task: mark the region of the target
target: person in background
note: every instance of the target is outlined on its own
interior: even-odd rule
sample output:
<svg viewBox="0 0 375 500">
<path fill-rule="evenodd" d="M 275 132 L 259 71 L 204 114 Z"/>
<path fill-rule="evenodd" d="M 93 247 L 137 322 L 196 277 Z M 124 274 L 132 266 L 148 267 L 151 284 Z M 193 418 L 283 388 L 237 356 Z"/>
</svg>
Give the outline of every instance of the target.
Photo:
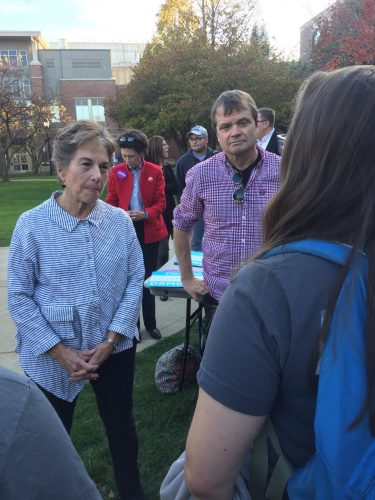
<svg viewBox="0 0 375 500">
<path fill-rule="evenodd" d="M 233 274 L 249 257 L 259 250 L 263 240 L 262 220 L 267 204 L 279 189 L 279 179 L 280 157 L 265 151 L 257 145 L 257 109 L 251 96 L 240 90 L 231 90 L 221 94 L 213 104 L 211 112 L 212 125 L 217 134 L 222 151 L 191 168 L 186 175 L 186 185 L 179 204 L 174 211 L 174 246 L 180 269 L 182 283 L 186 291 L 193 299 L 209 303 L 210 314 L 206 308 L 206 323 L 207 325 Z M 203 241 L 203 281 L 194 277 L 192 269 L 190 246 L 190 232 L 196 221 L 203 217 L 205 227 L 205 235 Z"/>
<path fill-rule="evenodd" d="M 176 179 L 172 167 L 166 160 L 168 159 L 169 147 L 167 143 L 163 137 L 157 135 L 149 138 L 149 143 L 147 155 L 145 157 L 146 160 L 161 166 L 163 170 L 165 185 L 166 207 L 163 213 L 163 217 L 168 233 L 168 235 L 159 242 L 159 248 L 157 268 L 159 268 L 169 261 L 169 241 L 171 237 L 173 240 L 173 226 L 172 222 L 173 216 L 173 211 L 176 205 L 175 198 L 178 192 Z M 169 300 L 167 295 L 164 295 L 159 298 L 163 301 Z"/>
<path fill-rule="evenodd" d="M 162 215 L 166 205 L 165 196 L 165 184 L 162 169 L 158 165 L 145 161 L 144 157 L 147 151 L 148 143 L 146 136 L 138 130 L 130 130 L 119 136 L 118 145 L 124 162 L 112 167 L 109 176 L 106 202 L 111 205 L 119 207 L 128 212 L 133 223 L 142 250 L 145 269 L 145 280 L 157 269 L 159 242 L 168 235 Z M 161 334 L 156 324 L 155 296 L 151 294 L 150 290 L 143 287 L 142 311 L 145 328 L 151 337 L 157 340 L 161 339 Z"/>
<path fill-rule="evenodd" d="M 141 249 L 129 215 L 122 210 L 111 206 L 100 200 L 112 161 L 115 145 L 108 131 L 96 122 L 83 120 L 68 125 L 60 130 L 54 141 L 52 158 L 60 181 L 65 189 L 53 193 L 47 201 L 21 215 L 14 229 L 9 252 L 8 285 L 9 312 L 16 326 L 17 350 L 23 370 L 40 388 L 55 409 L 66 429 L 70 433 L 78 395 L 89 380 L 95 394 L 99 411 L 106 430 L 118 490 L 122 500 L 143 499 L 137 462 L 138 444 L 132 413 L 132 396 L 138 319 L 142 294 L 144 271 Z"/>
<path fill-rule="evenodd" d="M 259 254 L 241 270 L 225 292 L 214 318 L 198 377 L 200 387 L 198 401 L 188 437 L 185 475 L 189 490 L 196 499 L 228 500 L 232 498 L 235 480 L 244 459 L 265 423 L 266 417 L 270 416 L 283 452 L 293 467 L 303 467 L 315 453 L 314 421 L 318 387 L 312 381 L 318 372 L 319 347 L 324 346 L 327 339 L 322 322 L 324 316 L 331 317 L 345 272 L 350 265 L 358 266 L 366 251 L 368 263 L 367 305 L 362 306 L 367 319 L 365 338 L 367 353 L 363 351 L 363 365 L 367 380 L 366 398 L 353 426 L 364 418 L 373 439 L 375 422 L 373 334 L 374 330 L 375 256 L 374 244 L 375 182 L 374 154 L 370 146 L 375 125 L 375 65 L 346 67 L 335 71 L 315 73 L 302 85 L 283 152 L 281 188 L 264 214 L 265 240 Z M 344 267 L 320 257 L 305 253 L 291 252 L 257 259 L 275 247 L 303 239 L 323 240 L 340 243 L 348 250 L 348 259 Z M 340 334 L 334 340 L 340 354 Z M 357 116 L 355 128 L 347 126 Z M 348 394 L 348 398 L 356 400 L 358 394 Z M 363 453 L 371 449 L 360 443 Z M 351 332 L 342 331 L 342 339 Z"/>
<path fill-rule="evenodd" d="M 272 108 L 258 108 L 258 139 L 260 146 L 264 149 L 268 151 L 276 154 L 281 156 L 281 149 L 279 145 L 278 134 L 274 127 L 275 119 L 275 112 Z"/>
<path fill-rule="evenodd" d="M 57 414 L 37 386 L 28 378 L 1 367 L 0 368 L 0 498 L 8 500 L 18 500 L 32 497 L 41 500 L 49 500 L 55 498 L 61 500 L 98 500 L 102 498 L 88 474 Z"/>
<path fill-rule="evenodd" d="M 217 151 L 212 149 L 208 146 L 208 132 L 202 125 L 194 125 L 186 137 L 189 145 L 189 150 L 177 160 L 175 169 L 178 188 L 180 198 L 181 196 L 186 184 L 185 180 L 187 172 L 194 166 L 200 162 L 205 160 L 211 157 L 217 153 Z M 204 224 L 203 217 L 197 221 L 192 230 L 191 239 L 191 249 L 197 251 L 202 251 L 202 240 L 204 232 Z"/>
</svg>

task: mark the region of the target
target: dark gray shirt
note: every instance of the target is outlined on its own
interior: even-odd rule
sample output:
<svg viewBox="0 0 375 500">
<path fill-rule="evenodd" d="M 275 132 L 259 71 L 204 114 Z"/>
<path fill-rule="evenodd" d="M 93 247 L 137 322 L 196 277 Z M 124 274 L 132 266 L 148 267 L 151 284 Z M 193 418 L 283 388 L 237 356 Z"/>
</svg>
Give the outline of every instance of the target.
<svg viewBox="0 0 375 500">
<path fill-rule="evenodd" d="M 0 498 L 4 500 L 26 500 L 30 499 L 47 500 L 55 499 L 62 500 L 98 500 L 102 498 L 86 471 L 82 461 L 73 446 L 69 437 L 55 411 L 38 387 L 29 379 L 0 367 Z"/>
<path fill-rule="evenodd" d="M 311 383 L 311 361 L 320 331 L 322 317 L 338 276 L 339 266 L 323 259 L 307 255 L 289 253 L 249 264 L 240 271 L 234 281 L 227 289 L 220 303 L 212 324 L 198 378 L 199 385 L 213 398 L 229 408 L 242 413 L 256 416 L 267 415 L 271 416 L 283 450 L 294 465 L 303 466 L 315 451 L 313 423 L 316 401 L 316 392 Z"/>
</svg>

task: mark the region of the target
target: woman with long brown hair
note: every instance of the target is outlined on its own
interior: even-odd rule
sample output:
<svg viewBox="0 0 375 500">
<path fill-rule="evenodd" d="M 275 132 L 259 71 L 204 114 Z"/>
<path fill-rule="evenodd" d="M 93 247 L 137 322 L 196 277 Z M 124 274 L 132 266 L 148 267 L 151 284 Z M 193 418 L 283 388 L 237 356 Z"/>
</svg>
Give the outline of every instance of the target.
<svg viewBox="0 0 375 500">
<path fill-rule="evenodd" d="M 242 268 L 224 294 L 213 321 L 198 378 L 200 392 L 187 443 L 185 474 L 188 486 L 194 497 L 219 500 L 232 498 L 236 478 L 244 459 L 269 416 L 273 424 L 283 453 L 294 467 L 303 467 L 315 453 L 314 417 L 318 390 L 311 380 L 317 366 L 315 354 L 326 343 L 328 323 L 324 318 L 331 318 L 338 292 L 348 268 L 353 268 L 353 255 L 366 254 L 368 259 L 367 318 L 364 339 L 366 353 L 363 357 L 363 366 L 367 367 L 367 378 L 362 407 L 353 426 L 363 419 L 374 437 L 375 429 L 375 347 L 373 332 L 375 327 L 375 159 L 372 143 L 375 126 L 375 66 L 355 66 L 330 72 L 316 72 L 302 86 L 286 141 L 282 159 L 282 185 L 266 212 L 264 221 L 265 239 L 261 252 Z M 325 259 L 302 253 L 285 253 L 264 258 L 265 254 L 276 247 L 298 241 L 311 239 L 332 242 L 346 248 L 348 256 L 346 263 L 339 265 Z M 338 335 L 335 340 L 338 345 L 341 339 Z"/>
<path fill-rule="evenodd" d="M 158 267 L 159 268 L 169 260 L 169 241 L 171 237 L 173 240 L 173 226 L 172 222 L 173 216 L 173 211 L 176 205 L 175 198 L 178 191 L 177 182 L 171 165 L 167 161 L 169 153 L 169 147 L 163 136 L 156 135 L 149 138 L 148 143 L 148 150 L 146 156 L 146 160 L 162 167 L 165 183 L 166 208 L 163 213 L 163 218 L 169 234 L 159 242 Z M 160 300 L 167 300 L 168 296 L 162 296 Z"/>
</svg>

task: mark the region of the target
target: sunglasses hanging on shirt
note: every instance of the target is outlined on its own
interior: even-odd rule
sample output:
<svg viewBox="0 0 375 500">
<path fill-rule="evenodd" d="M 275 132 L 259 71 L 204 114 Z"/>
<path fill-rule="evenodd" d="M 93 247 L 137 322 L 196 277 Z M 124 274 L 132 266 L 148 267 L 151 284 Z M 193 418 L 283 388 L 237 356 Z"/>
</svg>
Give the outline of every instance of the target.
<svg viewBox="0 0 375 500">
<path fill-rule="evenodd" d="M 232 181 L 236 188 L 233 193 L 233 201 L 237 203 L 244 203 L 245 196 L 245 192 L 244 179 L 242 174 L 238 172 L 237 172 L 233 174 Z"/>
</svg>

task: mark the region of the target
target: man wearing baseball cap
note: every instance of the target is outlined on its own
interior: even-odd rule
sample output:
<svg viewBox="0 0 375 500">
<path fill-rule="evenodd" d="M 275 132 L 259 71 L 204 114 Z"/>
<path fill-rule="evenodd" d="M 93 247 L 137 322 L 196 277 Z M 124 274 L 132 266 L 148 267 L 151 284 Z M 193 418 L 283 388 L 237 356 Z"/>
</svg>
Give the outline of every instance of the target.
<svg viewBox="0 0 375 500">
<path fill-rule="evenodd" d="M 218 152 L 208 147 L 208 132 L 202 125 L 194 125 L 188 133 L 187 138 L 190 149 L 182 156 L 178 160 L 176 164 L 175 170 L 178 188 L 180 197 L 185 187 L 185 181 L 186 173 L 196 164 L 209 158 Z M 192 231 L 192 239 L 191 244 L 193 250 L 201 250 L 201 245 L 204 229 L 203 219 L 200 219 L 195 225 Z"/>
</svg>

